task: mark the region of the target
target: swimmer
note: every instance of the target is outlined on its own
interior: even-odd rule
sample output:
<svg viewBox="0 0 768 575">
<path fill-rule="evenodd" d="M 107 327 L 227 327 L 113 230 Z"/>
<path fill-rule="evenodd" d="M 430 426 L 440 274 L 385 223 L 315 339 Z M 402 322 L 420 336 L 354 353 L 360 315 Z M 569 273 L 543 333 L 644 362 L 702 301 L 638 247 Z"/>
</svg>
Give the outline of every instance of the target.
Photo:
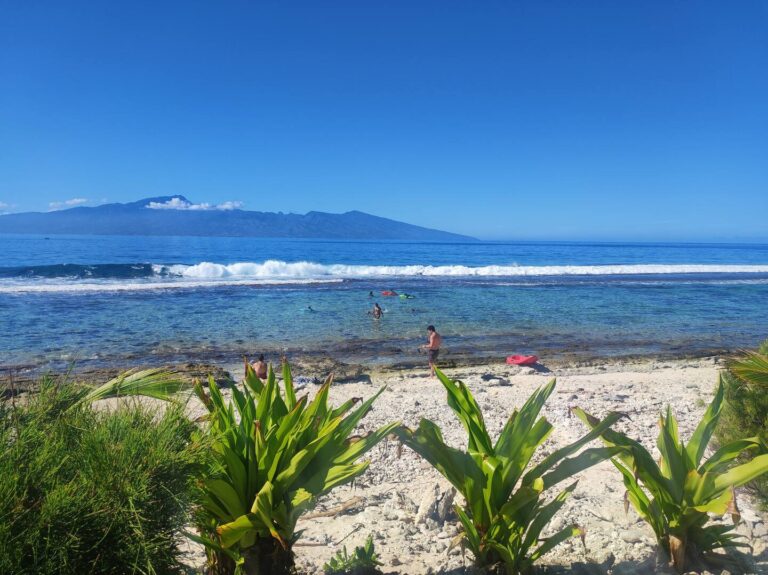
<svg viewBox="0 0 768 575">
<path fill-rule="evenodd" d="M 368 314 L 373 316 L 374 319 L 379 319 L 383 316 L 383 311 L 381 307 L 380 307 L 378 303 L 375 303 L 373 308 L 372 310 L 368 312 Z"/>
</svg>

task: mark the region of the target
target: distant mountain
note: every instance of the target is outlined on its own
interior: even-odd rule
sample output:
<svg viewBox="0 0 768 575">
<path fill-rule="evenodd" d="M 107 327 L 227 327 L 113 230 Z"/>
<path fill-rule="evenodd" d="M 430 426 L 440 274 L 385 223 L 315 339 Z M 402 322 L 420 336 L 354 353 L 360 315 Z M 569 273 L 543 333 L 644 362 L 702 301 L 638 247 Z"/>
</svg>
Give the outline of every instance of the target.
<svg viewBox="0 0 768 575">
<path fill-rule="evenodd" d="M 304 215 L 249 211 L 237 209 L 232 205 L 216 206 L 193 204 L 182 195 L 148 198 L 130 203 L 115 203 L 92 207 L 78 207 L 45 213 L 33 212 L 0 215 L 0 233 L 186 236 L 275 237 L 290 238 L 373 239 L 432 241 L 472 240 L 467 236 L 426 228 L 368 214 L 358 211 L 335 214 L 313 211 Z"/>
</svg>

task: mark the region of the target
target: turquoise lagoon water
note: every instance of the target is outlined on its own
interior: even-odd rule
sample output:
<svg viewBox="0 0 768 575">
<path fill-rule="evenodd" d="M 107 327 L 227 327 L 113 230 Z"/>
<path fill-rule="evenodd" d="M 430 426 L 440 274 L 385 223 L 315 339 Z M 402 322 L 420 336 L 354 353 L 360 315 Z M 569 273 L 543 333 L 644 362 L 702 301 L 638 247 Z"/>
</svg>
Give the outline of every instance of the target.
<svg viewBox="0 0 768 575">
<path fill-rule="evenodd" d="M 419 361 L 416 351 L 428 324 L 435 324 L 444 337 L 447 357 L 503 357 L 511 353 L 536 353 L 545 358 L 565 354 L 587 357 L 645 354 L 683 354 L 753 347 L 768 335 L 768 245 L 529 243 L 427 243 L 322 241 L 237 238 L 44 236 L 0 235 L 0 365 L 30 364 L 60 368 L 71 362 L 100 365 L 193 360 L 236 361 L 244 353 L 330 354 L 340 359 L 370 363 L 395 363 Z M 379 302 L 386 312 L 379 322 L 366 315 L 373 302 Z M 390 289 L 414 295 L 413 299 L 385 297 L 380 292 Z"/>
</svg>

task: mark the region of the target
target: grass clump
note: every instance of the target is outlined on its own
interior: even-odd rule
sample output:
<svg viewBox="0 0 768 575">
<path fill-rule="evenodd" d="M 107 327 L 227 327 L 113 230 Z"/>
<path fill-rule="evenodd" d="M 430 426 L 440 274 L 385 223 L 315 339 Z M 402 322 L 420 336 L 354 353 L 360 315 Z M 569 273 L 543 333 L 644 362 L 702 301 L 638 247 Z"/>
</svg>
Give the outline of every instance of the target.
<svg viewBox="0 0 768 575">
<path fill-rule="evenodd" d="M 720 423 L 716 431 L 716 437 L 720 443 L 725 444 L 743 437 L 758 436 L 764 443 L 768 443 L 768 339 L 759 348 L 759 349 L 729 363 L 722 377 L 725 388 L 725 403 Z M 749 484 L 761 502 L 764 509 L 768 509 L 768 475 L 763 475 Z"/>
<path fill-rule="evenodd" d="M 375 552 L 372 536 L 370 534 L 364 545 L 356 547 L 351 555 L 347 552 L 346 545 L 322 567 L 325 575 L 376 575 L 380 573 L 378 567 L 382 565 Z"/>
<path fill-rule="evenodd" d="M 82 400 L 86 391 L 71 385 L 56 386 L 44 381 L 39 392 L 22 405 L 0 405 L 0 573 L 29 574 L 55 574 L 109 573 L 161 574 L 179 572 L 178 562 L 180 531 L 186 522 L 194 491 L 193 478 L 200 470 L 201 450 L 195 440 L 196 428 L 185 416 L 181 406 L 171 404 L 161 413 L 134 403 L 112 411 L 98 411 Z"/>
</svg>

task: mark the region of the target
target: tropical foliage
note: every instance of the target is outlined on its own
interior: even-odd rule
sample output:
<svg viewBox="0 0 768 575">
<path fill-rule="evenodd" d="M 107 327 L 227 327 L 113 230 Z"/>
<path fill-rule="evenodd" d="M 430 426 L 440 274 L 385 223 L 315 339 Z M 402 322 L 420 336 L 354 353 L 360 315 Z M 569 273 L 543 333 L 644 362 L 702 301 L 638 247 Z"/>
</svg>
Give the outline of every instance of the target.
<svg viewBox="0 0 768 575">
<path fill-rule="evenodd" d="M 583 533 L 576 525 L 570 525 L 542 540 L 542 532 L 576 487 L 576 481 L 572 482 L 547 502 L 545 493 L 551 488 L 598 462 L 616 455 L 621 448 L 590 448 L 573 457 L 569 457 L 612 425 L 620 416 L 614 413 L 595 425 L 595 429 L 577 441 L 553 452 L 535 465 L 530 465 L 534 454 L 554 428 L 544 417 L 538 417 L 542 407 L 555 388 L 555 380 L 536 391 L 519 410 L 513 411 L 497 440 L 493 442 L 486 428 L 481 410 L 464 382 L 451 380 L 438 370 L 437 375 L 447 392 L 448 404 L 460 420 L 468 435 L 467 451 L 447 446 L 438 426 L 424 418 L 416 430 L 400 427 L 397 433 L 403 442 L 429 462 L 464 496 L 464 508 L 457 506 L 456 511 L 463 527 L 463 542 L 472 552 L 478 567 L 495 567 L 502 564 L 508 575 L 527 572 L 538 559 L 562 541 Z"/>
<path fill-rule="evenodd" d="M 380 573 L 377 567 L 382 565 L 375 552 L 372 536 L 369 536 L 363 546 L 357 546 L 351 555 L 349 555 L 345 546 L 323 566 L 324 575 L 374 575 Z"/>
<path fill-rule="evenodd" d="M 748 463 L 738 464 L 739 455 L 749 451 L 765 451 L 764 446 L 757 437 L 736 440 L 721 447 L 708 458 L 704 456 L 722 410 L 724 393 L 724 387 L 721 380 L 714 398 L 686 445 L 679 437 L 677 422 L 669 407 L 659 421 L 660 432 L 656 443 L 662 457 L 658 464 L 640 443 L 612 430 L 601 431 L 602 438 L 607 445 L 623 449 L 612 461 L 623 477 L 628 499 L 639 514 L 653 529 L 659 545 L 668 555 L 675 568 L 682 572 L 689 564 L 707 560 L 723 559 L 712 554 L 715 550 L 746 545 L 738 541 L 730 524 L 710 523 L 708 513 L 722 515 L 729 511 L 738 519 L 734 489 L 750 481 L 768 471 L 768 454 L 759 455 Z M 576 415 L 594 430 L 602 424 L 599 420 L 580 409 L 574 409 Z"/>
<path fill-rule="evenodd" d="M 220 572 L 228 570 L 228 556 L 235 570 L 258 574 L 288 572 L 292 565 L 292 546 L 298 537 L 295 527 L 299 517 L 313 505 L 317 497 L 340 485 L 348 483 L 365 471 L 369 463 L 357 461 L 398 424 L 393 423 L 363 436 L 354 436 L 353 432 L 384 388 L 355 408 L 360 399 L 352 399 L 335 408 L 328 403 L 331 378 L 326 381 L 311 401 L 305 396 L 297 399 L 289 366 L 283 365 L 283 393 L 271 368 L 266 382 L 261 381 L 246 362 L 246 374 L 242 388 L 232 388 L 232 402 L 227 402 L 214 382 L 209 382 L 210 395 L 199 384 L 195 390 L 207 408 L 215 461 L 204 482 L 204 493 L 199 521 L 205 543 L 213 550 L 210 557 Z"/>
<path fill-rule="evenodd" d="M 161 368 L 139 370 L 137 369 L 127 371 L 110 380 L 102 385 L 82 394 L 77 401 L 77 405 L 87 405 L 99 400 L 119 397 L 140 395 L 157 399 L 168 400 L 174 398 L 178 392 L 189 386 L 173 374 Z"/>
<path fill-rule="evenodd" d="M 115 411 L 95 410 L 80 401 L 87 390 L 69 383 L 58 386 L 44 379 L 39 392 L 14 406 L 0 402 L 0 574 L 66 574 L 101 573 L 128 574 L 165 574 L 181 572 L 178 566 L 180 532 L 189 520 L 194 494 L 194 480 L 202 471 L 203 450 L 194 424 L 189 421 L 180 406 L 171 406 L 162 413 L 130 402 Z"/>
<path fill-rule="evenodd" d="M 727 368 L 723 373 L 723 381 L 725 389 L 725 401 L 720 422 L 716 430 L 716 438 L 722 443 L 727 443 L 746 436 L 759 436 L 764 443 L 768 441 L 768 340 L 755 352 L 748 352 L 742 356 L 728 363 Z M 768 510 L 768 475 L 764 475 L 749 483 L 749 487 L 753 489 L 761 500 L 764 507 Z"/>
</svg>

